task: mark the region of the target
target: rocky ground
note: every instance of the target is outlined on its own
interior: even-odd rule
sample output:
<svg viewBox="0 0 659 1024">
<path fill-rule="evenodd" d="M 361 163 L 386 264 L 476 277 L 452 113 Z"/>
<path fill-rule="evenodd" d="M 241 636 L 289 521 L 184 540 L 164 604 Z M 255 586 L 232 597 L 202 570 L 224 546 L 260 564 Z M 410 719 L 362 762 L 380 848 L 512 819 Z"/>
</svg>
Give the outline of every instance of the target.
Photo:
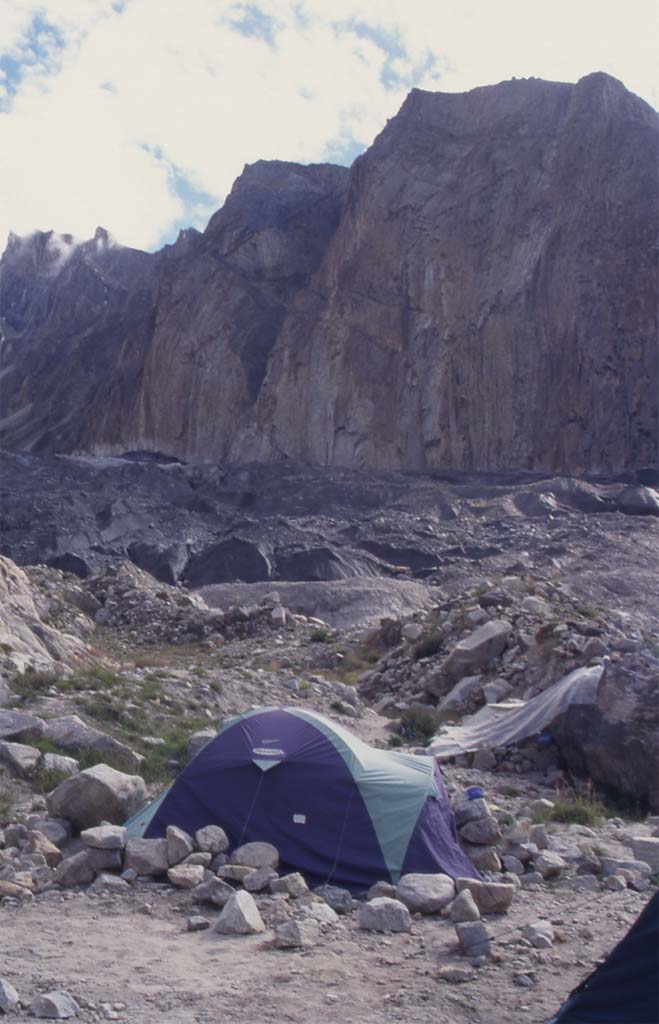
<svg viewBox="0 0 659 1024">
<path fill-rule="evenodd" d="M 25 564 L 0 559 L 0 977 L 15 987 L 25 1008 L 37 994 L 63 988 L 77 1001 L 81 1020 L 119 1020 L 125 1023 L 272 1020 L 318 1021 L 339 1012 L 346 1021 L 543 1022 L 627 929 L 659 881 L 656 784 L 657 740 L 659 549 L 651 489 L 633 489 L 646 515 L 620 510 L 628 483 L 407 479 L 354 479 L 342 492 L 335 479 L 306 507 L 298 489 L 281 496 L 265 473 L 253 504 L 269 511 L 204 539 L 213 549 L 233 535 L 256 545 L 259 525 L 296 535 L 289 548 L 271 538 L 261 555 L 271 567 L 265 580 L 211 580 L 200 590 L 157 579 L 125 557 L 130 546 L 120 534 L 90 546 L 90 563 L 29 564 L 46 522 L 64 528 L 64 490 L 48 490 L 20 542 L 15 503 L 3 511 L 9 552 Z M 486 956 L 460 945 L 455 923 L 474 912 L 466 895 L 452 889 L 442 909 L 419 914 L 404 891 L 384 891 L 410 913 L 409 930 L 372 932 L 353 903 L 334 920 L 312 918 L 328 902 L 307 893 L 253 892 L 266 931 L 229 936 L 214 929 L 222 907 L 181 886 L 181 878 L 244 888 L 196 848 L 175 883 L 159 871 L 132 876 L 128 849 L 90 870 L 85 845 L 48 823 L 59 816 L 49 794 L 103 763 L 143 779 L 146 792 L 156 793 L 227 716 L 254 706 L 297 703 L 328 714 L 373 744 L 420 750 L 482 709 L 541 698 L 572 672 L 601 676 L 596 703 L 571 709 L 545 729 L 510 744 L 465 752 L 442 762 L 463 844 L 494 889 L 473 897 L 490 946 Z M 189 475 L 191 467 L 133 469 L 130 462 L 120 473 L 137 473 L 128 503 L 148 498 L 137 476 Z M 314 552 L 308 579 L 278 579 L 285 557 Z M 303 945 L 281 948 L 277 931 L 283 920 L 303 925 Z M 116 488 L 115 469 L 76 464 L 108 489 Z M 359 555 L 364 575 L 328 578 L 328 566 L 356 564 Z M 198 915 L 211 924 L 204 932 L 188 932 L 188 919 Z M 466 787 L 482 786 L 486 799 L 464 801 Z M 161 518 L 155 528 L 162 548 L 172 541 Z M 75 489 L 70 526 L 85 504 Z M 244 506 L 247 480 L 231 500 Z M 87 509 L 102 499 L 90 488 Z M 232 547 L 249 561 L 254 550 Z"/>
</svg>

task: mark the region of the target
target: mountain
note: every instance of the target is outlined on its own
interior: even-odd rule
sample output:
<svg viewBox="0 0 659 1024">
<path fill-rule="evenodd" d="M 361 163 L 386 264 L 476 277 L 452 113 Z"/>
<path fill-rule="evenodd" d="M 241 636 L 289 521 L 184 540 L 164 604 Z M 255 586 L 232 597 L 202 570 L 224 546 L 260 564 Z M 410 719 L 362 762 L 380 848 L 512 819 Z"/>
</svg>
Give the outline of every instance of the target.
<svg viewBox="0 0 659 1024">
<path fill-rule="evenodd" d="M 11 240 L 0 264 L 0 445 L 34 451 L 110 453 L 150 449 L 193 461 L 292 461 L 358 468 L 496 470 L 504 468 L 606 473 L 652 467 L 657 454 L 657 114 L 607 74 L 595 73 L 573 85 L 532 79 L 511 81 L 457 95 L 414 91 L 353 168 L 262 161 L 247 167 L 204 233 L 184 232 L 176 243 L 151 256 L 118 246 L 101 229 L 84 245 L 49 232 Z"/>
</svg>

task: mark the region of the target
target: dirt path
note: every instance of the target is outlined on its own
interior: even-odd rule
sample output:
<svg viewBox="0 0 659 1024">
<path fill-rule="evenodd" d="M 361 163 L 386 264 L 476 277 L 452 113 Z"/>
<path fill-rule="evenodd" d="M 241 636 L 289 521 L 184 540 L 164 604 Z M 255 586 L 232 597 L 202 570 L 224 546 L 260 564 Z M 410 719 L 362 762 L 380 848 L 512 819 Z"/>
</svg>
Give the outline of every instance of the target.
<svg viewBox="0 0 659 1024">
<path fill-rule="evenodd" d="M 631 891 L 586 896 L 561 890 L 519 893 L 509 914 L 487 920 L 488 929 L 495 938 L 495 958 L 463 985 L 451 985 L 437 979 L 439 965 L 468 963 L 457 953 L 452 925 L 439 917 L 417 920 L 410 935 L 379 936 L 357 930 L 354 914 L 342 919 L 317 946 L 307 951 L 282 951 L 272 948 L 272 934 L 241 938 L 222 937 L 210 931 L 192 934 L 185 931 L 190 898 L 146 886 L 127 897 L 89 897 L 85 893 L 0 908 L 0 975 L 10 979 L 26 1003 L 38 991 L 64 987 L 80 1002 L 82 1021 L 117 1020 L 126 1024 L 251 1024 L 270 1021 L 320 1024 L 340 1017 L 342 1024 L 381 1024 L 392 1020 L 413 1024 L 544 1024 L 570 990 L 623 935 L 648 898 Z M 544 915 L 553 921 L 560 938 L 551 950 L 541 951 L 510 943 L 520 940 L 518 926 Z M 522 973 L 533 979 L 532 987 L 521 987 L 515 978 Z"/>
</svg>

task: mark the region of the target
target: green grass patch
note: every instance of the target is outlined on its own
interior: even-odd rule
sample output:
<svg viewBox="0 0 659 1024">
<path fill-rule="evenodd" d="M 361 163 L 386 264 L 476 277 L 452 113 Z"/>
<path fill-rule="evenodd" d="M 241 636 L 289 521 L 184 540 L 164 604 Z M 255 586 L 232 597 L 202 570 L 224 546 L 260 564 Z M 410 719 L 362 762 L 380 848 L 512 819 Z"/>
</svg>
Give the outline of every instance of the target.
<svg viewBox="0 0 659 1024">
<path fill-rule="evenodd" d="M 6 790 L 0 793 L 0 825 L 5 824 L 11 821 L 13 817 L 15 805 L 14 797 L 11 791 Z"/>
<path fill-rule="evenodd" d="M 413 657 L 416 662 L 424 658 L 431 657 L 443 651 L 445 639 L 443 634 L 440 630 L 435 630 L 419 641 L 413 648 Z"/>
<path fill-rule="evenodd" d="M 190 736 L 195 732 L 208 727 L 208 720 L 200 720 L 189 719 L 177 724 L 166 728 L 161 731 L 161 737 L 166 742 L 154 746 L 142 744 L 141 752 L 145 757 L 140 772 L 146 783 L 162 782 L 168 781 L 174 778 L 186 763 L 187 759 L 187 746 Z"/>
<path fill-rule="evenodd" d="M 578 791 L 570 785 L 558 790 L 553 798 L 554 807 L 540 809 L 534 813 L 533 819 L 536 823 L 547 822 L 559 822 L 565 824 L 578 824 L 590 827 L 601 825 L 606 812 L 605 805 L 595 793 L 590 782 L 583 791 Z"/>
<path fill-rule="evenodd" d="M 328 630 L 321 628 L 316 628 L 311 633 L 309 637 L 309 642 L 314 643 L 329 643 L 332 639 L 332 635 Z"/>
</svg>

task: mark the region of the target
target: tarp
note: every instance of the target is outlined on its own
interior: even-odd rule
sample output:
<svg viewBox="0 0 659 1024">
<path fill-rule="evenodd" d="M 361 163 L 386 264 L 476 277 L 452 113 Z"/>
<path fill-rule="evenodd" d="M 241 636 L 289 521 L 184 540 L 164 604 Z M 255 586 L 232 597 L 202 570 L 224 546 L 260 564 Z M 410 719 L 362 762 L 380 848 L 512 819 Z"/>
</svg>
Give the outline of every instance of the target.
<svg viewBox="0 0 659 1024">
<path fill-rule="evenodd" d="M 372 748 L 324 716 L 296 708 L 268 708 L 255 710 L 226 722 L 220 733 L 189 763 L 168 791 L 126 823 L 130 836 L 163 837 L 169 824 L 176 825 L 191 833 L 212 822 L 226 830 L 232 849 L 248 841 L 269 841 L 279 849 L 283 869 L 302 871 L 312 882 L 331 881 L 357 891 L 379 880 L 397 881 L 401 874 L 412 871 L 445 872 L 453 877 L 478 875 L 458 844 L 449 798 L 434 758 Z"/>
<path fill-rule="evenodd" d="M 607 958 L 573 993 L 550 1024 L 656 1024 L 659 1020 L 659 896 L 656 892 L 653 897 L 627 934 Z"/>
<path fill-rule="evenodd" d="M 579 668 L 564 677 L 545 691 L 528 701 L 514 701 L 487 705 L 458 725 L 448 726 L 429 744 L 428 752 L 440 759 L 452 757 L 484 748 L 491 749 L 512 744 L 539 733 L 549 725 L 572 704 L 591 704 L 596 700 L 598 687 L 603 673 L 603 665 Z"/>
</svg>

